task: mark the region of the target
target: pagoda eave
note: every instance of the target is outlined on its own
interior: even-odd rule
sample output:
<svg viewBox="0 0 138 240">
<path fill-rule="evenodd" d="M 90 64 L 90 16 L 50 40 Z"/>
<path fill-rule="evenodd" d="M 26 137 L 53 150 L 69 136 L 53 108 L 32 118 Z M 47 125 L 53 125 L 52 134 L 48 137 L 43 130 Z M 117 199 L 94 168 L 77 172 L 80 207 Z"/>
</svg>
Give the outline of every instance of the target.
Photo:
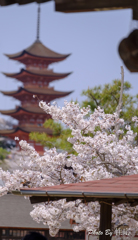
<svg viewBox="0 0 138 240">
<path fill-rule="evenodd" d="M 22 51 L 19 52 L 14 54 L 4 54 L 9 58 L 15 60 L 17 60 L 23 63 L 28 65 L 30 61 L 35 63 L 39 62 L 39 64 L 42 63 L 49 64 L 55 62 L 61 61 L 67 58 L 70 54 L 60 54 L 56 52 L 55 52 L 47 47 L 43 45 L 43 44 L 40 40 L 36 40 L 34 43 L 27 48 Z"/>
<path fill-rule="evenodd" d="M 0 130 L 0 135 L 9 137 L 10 138 L 14 139 L 17 135 L 18 132 L 18 136 L 21 135 L 21 137 L 24 133 L 27 137 L 28 136 L 28 132 L 24 131 L 21 130 L 20 127 L 15 127 L 17 128 L 2 130 Z"/>
<path fill-rule="evenodd" d="M 4 137 L 7 137 L 13 140 L 15 140 L 15 137 L 17 137 L 21 140 L 24 140 L 28 142 L 29 138 L 29 134 L 22 131 L 17 131 L 14 133 L 1 133 L 1 132 L 0 130 L 0 135 Z"/>
<path fill-rule="evenodd" d="M 50 115 L 49 115 L 45 113 L 43 114 L 42 112 L 41 116 L 43 117 L 40 117 L 40 113 L 35 113 L 37 112 L 33 113 L 29 112 L 20 110 L 19 112 L 8 114 L 4 113 L 1 112 L 1 114 L 10 116 L 11 117 L 19 121 L 22 121 L 27 119 L 31 119 L 33 114 L 33 119 L 36 120 L 37 120 L 39 116 L 39 120 L 40 119 L 44 122 L 45 120 L 51 118 Z"/>
<path fill-rule="evenodd" d="M 10 129 L 0 130 L 0 135 L 8 137 L 14 139 L 18 134 L 19 139 L 28 139 L 28 134 L 31 132 L 33 132 L 46 133 L 52 136 L 52 130 L 48 129 L 46 129 L 43 127 L 26 127 L 18 126 L 12 129 Z"/>
<path fill-rule="evenodd" d="M 0 113 L 6 115 L 10 115 L 19 113 L 24 112 L 22 113 L 33 114 L 37 114 L 42 115 L 40 114 L 46 115 L 46 114 L 42 109 L 38 107 L 37 108 L 35 107 L 31 107 L 33 106 L 24 108 L 20 106 L 18 107 L 14 108 L 16 109 L 8 110 L 0 110 Z"/>
<path fill-rule="evenodd" d="M 24 82 L 28 82 L 28 78 L 31 78 L 36 81 L 40 81 L 41 78 L 41 81 L 52 82 L 52 81 L 62 79 L 66 77 L 71 74 L 71 72 L 69 73 L 53 73 L 53 72 L 51 73 L 47 71 L 48 72 L 44 74 L 42 71 L 38 71 L 41 73 L 38 74 L 37 72 L 33 72 L 32 70 L 32 72 L 24 69 L 21 69 L 21 71 L 17 73 L 7 73 L 3 72 L 3 73 L 6 77 L 15 78 L 19 80 L 20 81 Z"/>
<path fill-rule="evenodd" d="M 14 57 L 14 56 L 5 54 L 9 59 L 15 60 L 20 62 L 26 65 L 31 64 L 36 64 L 36 63 L 49 65 L 50 64 L 61 61 L 65 60 L 65 59 L 71 55 L 71 54 L 66 55 L 59 57 L 47 57 L 37 56 L 29 53 L 25 51 L 24 51 L 19 55 Z"/>
<path fill-rule="evenodd" d="M 51 89 L 49 88 L 39 88 L 41 89 L 33 88 L 27 88 L 19 87 L 19 89 L 14 91 L 1 91 L 1 93 L 5 95 L 14 97 L 18 97 L 26 95 L 33 97 L 31 96 L 35 95 L 39 96 L 40 95 L 45 97 L 46 96 L 59 97 L 66 96 L 72 93 L 73 91 L 68 92 L 56 91 L 52 88 Z"/>
</svg>

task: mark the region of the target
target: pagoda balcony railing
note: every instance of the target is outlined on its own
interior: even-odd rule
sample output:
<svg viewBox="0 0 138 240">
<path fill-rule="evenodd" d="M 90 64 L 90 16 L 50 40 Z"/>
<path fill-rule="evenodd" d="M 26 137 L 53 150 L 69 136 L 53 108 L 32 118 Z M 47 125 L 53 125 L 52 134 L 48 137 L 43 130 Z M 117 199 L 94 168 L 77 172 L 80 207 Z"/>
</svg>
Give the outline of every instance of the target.
<svg viewBox="0 0 138 240">
<path fill-rule="evenodd" d="M 40 88 L 47 89 L 54 90 L 54 87 L 50 87 L 47 85 L 41 85 L 41 87 L 39 87 L 40 83 L 38 81 L 37 86 L 35 82 L 35 84 L 29 83 L 24 83 L 24 87 L 27 88 L 25 87 L 32 89 L 33 88 L 34 89 L 38 89 L 38 88 L 42 89 Z"/>
<path fill-rule="evenodd" d="M 25 123 L 19 122 L 19 126 L 22 127 L 27 127 L 31 129 L 33 126 L 33 128 L 36 127 L 36 128 L 43 127 L 43 124 L 41 123 Z"/>
<path fill-rule="evenodd" d="M 43 65 L 45 66 L 41 65 L 36 65 L 38 66 L 34 65 L 36 66 L 32 65 L 26 65 L 26 70 L 43 70 L 44 72 L 44 70 L 48 72 L 53 72 L 53 69 L 48 68 L 48 64 L 47 66 Z"/>
<path fill-rule="evenodd" d="M 30 107 L 30 106 L 34 107 L 38 107 L 38 100 L 37 100 L 34 102 L 30 102 L 30 100 L 27 100 L 27 102 L 22 102 L 21 105 L 23 107 Z"/>
</svg>

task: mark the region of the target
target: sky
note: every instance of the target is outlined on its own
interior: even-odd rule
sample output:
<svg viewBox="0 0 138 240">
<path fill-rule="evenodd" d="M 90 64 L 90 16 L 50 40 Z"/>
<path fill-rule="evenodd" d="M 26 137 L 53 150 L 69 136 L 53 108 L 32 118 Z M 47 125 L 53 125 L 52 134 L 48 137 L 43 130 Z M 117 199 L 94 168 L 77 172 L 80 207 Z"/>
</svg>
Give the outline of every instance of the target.
<svg viewBox="0 0 138 240">
<path fill-rule="evenodd" d="M 95 86 L 111 83 L 115 79 L 120 79 L 121 75 L 120 74 L 121 71 L 120 66 L 124 66 L 125 81 L 129 81 L 132 85 L 132 90 L 129 92 L 134 95 L 138 93 L 138 73 L 130 73 L 124 65 L 118 54 L 118 46 L 120 41 L 124 38 L 136 27 L 137 23 L 132 20 L 132 9 L 122 10 L 118 10 L 98 12 L 70 13 L 62 13 L 54 11 L 54 1 L 50 2 L 41 4 L 40 29 L 40 39 L 43 44 L 54 51 L 63 54 L 71 54 L 67 59 L 58 63 L 51 64 L 50 67 L 56 72 L 62 73 L 73 72 L 68 77 L 51 83 L 50 86 L 54 86 L 55 90 L 66 91 L 74 91 L 72 94 L 64 98 L 57 100 L 58 105 L 62 107 L 64 104 L 64 100 L 77 100 L 80 102 L 87 98 L 81 96 L 82 91 Z M 36 39 L 37 11 L 37 4 L 33 3 L 29 4 L 20 6 L 16 4 L 4 7 L 0 7 L 0 86 L 0 90 L 6 90 L 8 91 L 15 90 L 22 85 L 21 82 L 5 77 L 1 72 L 9 72 L 7 73 L 17 72 L 24 66 L 17 61 L 9 60 L 4 54 L 10 54 L 18 52 L 30 46 Z M 14 109 L 20 102 L 10 97 L 5 96 L 0 93 L 0 110 Z M 0 115 L 2 117 L 8 119 L 4 115 Z"/>
</svg>

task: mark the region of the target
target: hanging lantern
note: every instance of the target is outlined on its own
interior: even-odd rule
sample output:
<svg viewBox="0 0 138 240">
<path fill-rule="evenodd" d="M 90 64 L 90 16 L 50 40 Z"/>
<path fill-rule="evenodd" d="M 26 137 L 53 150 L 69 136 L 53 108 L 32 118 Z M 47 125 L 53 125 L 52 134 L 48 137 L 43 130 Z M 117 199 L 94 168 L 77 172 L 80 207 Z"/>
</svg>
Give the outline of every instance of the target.
<svg viewBox="0 0 138 240">
<path fill-rule="evenodd" d="M 128 37 L 124 39 L 120 42 L 118 50 L 119 52 L 119 54 L 125 65 L 131 72 L 138 72 L 138 29 L 136 29 L 130 33 Z"/>
</svg>

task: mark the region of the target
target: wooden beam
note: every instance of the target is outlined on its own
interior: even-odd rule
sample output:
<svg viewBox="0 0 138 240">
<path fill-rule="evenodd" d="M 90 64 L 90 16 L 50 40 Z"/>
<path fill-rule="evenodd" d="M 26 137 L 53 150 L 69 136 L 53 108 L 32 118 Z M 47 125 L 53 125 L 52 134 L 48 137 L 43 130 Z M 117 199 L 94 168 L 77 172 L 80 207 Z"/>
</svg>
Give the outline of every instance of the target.
<svg viewBox="0 0 138 240">
<path fill-rule="evenodd" d="M 124 203 L 128 202 L 128 200 L 126 199 L 120 199 L 122 200 L 118 200 L 114 202 L 115 204 L 115 206 L 117 206 Z"/>
<path fill-rule="evenodd" d="M 133 8 L 133 18 L 134 20 L 138 20 L 138 0 L 135 0 L 135 4 Z"/>
<path fill-rule="evenodd" d="M 65 197 L 67 202 L 72 201 L 74 201 L 78 199 L 78 198 L 82 200 L 82 202 L 92 202 L 99 201 L 99 198 L 92 197 L 88 198 L 84 197 L 74 197 L 72 196 L 68 197 L 56 196 L 58 197 L 54 196 L 48 196 L 44 195 L 46 196 L 34 196 L 30 197 L 30 200 L 31 204 L 42 203 L 40 202 L 55 201 L 62 199 L 65 199 Z M 100 198 L 100 201 L 108 201 L 113 202 L 113 199 L 107 199 L 103 198 L 105 199 Z"/>
<path fill-rule="evenodd" d="M 64 12 L 68 13 L 77 12 L 98 11 L 116 10 L 123 9 L 131 8 L 133 11 L 133 18 L 134 20 L 138 20 L 138 0 L 99 0 L 80 0 L 82 1 L 74 0 L 55 0 L 55 7 L 56 11 Z"/>
<path fill-rule="evenodd" d="M 93 11 L 110 10 L 130 8 L 133 8 L 135 5 L 135 0 L 98 0 L 80 0 L 82 1 L 74 0 L 55 0 L 56 11 L 69 12 L 76 12 Z"/>
<path fill-rule="evenodd" d="M 110 202 L 104 203 L 106 202 L 101 202 L 100 205 L 100 230 L 101 234 L 99 234 L 99 240 L 111 240 L 112 236 L 111 224 L 112 216 L 112 203 Z"/>
<path fill-rule="evenodd" d="M 131 205 L 129 206 L 134 207 L 138 205 L 138 201 L 136 200 L 132 203 L 129 204 Z"/>
</svg>

